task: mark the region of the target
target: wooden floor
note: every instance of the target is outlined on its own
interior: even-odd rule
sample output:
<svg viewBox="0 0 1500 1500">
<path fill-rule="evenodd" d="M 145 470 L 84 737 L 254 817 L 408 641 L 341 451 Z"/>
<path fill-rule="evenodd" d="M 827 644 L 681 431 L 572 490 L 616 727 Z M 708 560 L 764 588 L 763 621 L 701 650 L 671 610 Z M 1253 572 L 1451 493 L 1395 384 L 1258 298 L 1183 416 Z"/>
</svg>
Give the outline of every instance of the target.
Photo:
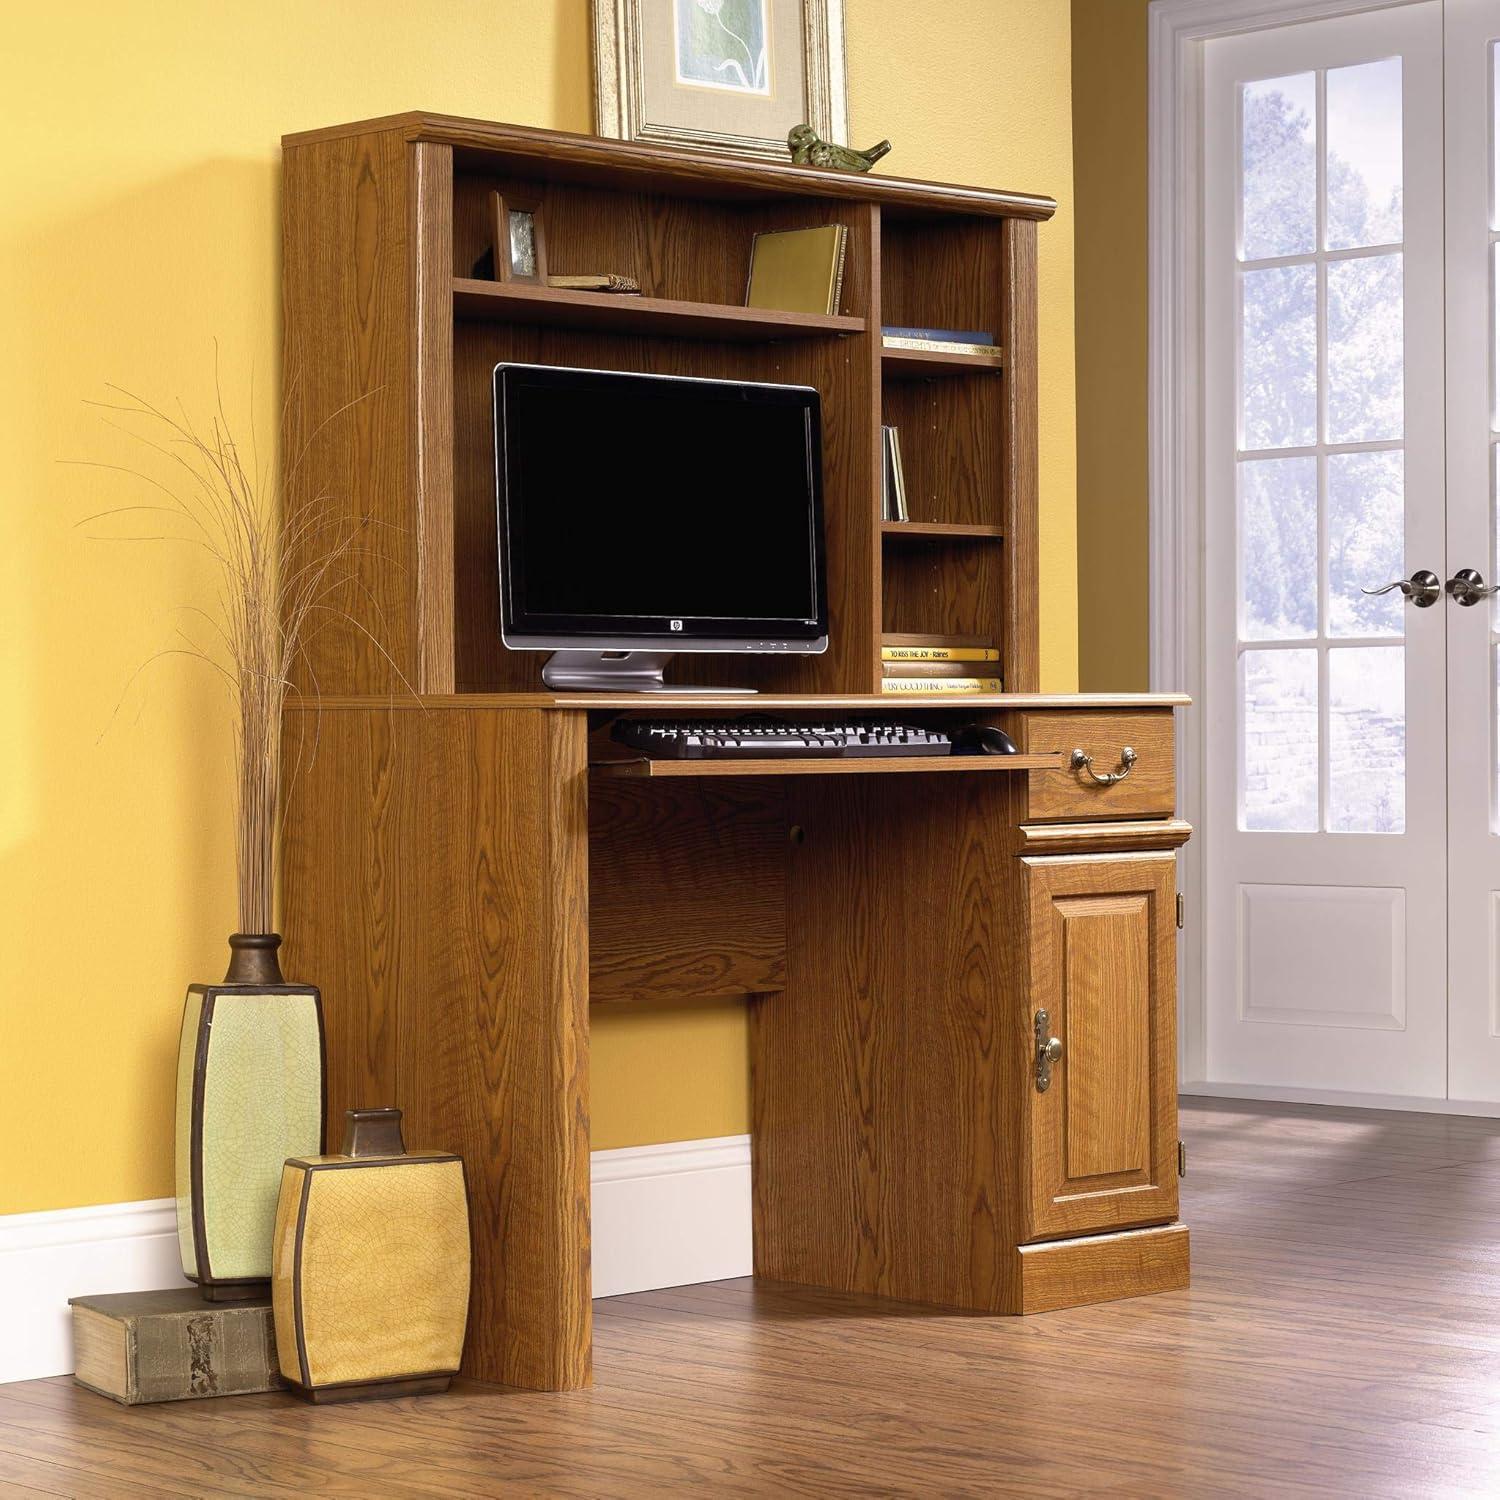
<svg viewBox="0 0 1500 1500">
<path fill-rule="evenodd" d="M 1500 1495 L 1500 1121 L 1190 1101 L 1183 1115 L 1190 1160 L 1183 1210 L 1193 1229 L 1194 1283 L 1189 1291 L 1017 1320 L 950 1315 L 739 1281 L 597 1302 L 594 1390 L 556 1397 L 471 1386 L 442 1397 L 313 1409 L 279 1395 L 124 1409 L 57 1379 L 0 1387 L 0 1496 L 294 1495 L 421 1496 L 702 1494 L 707 1495 Z"/>
</svg>

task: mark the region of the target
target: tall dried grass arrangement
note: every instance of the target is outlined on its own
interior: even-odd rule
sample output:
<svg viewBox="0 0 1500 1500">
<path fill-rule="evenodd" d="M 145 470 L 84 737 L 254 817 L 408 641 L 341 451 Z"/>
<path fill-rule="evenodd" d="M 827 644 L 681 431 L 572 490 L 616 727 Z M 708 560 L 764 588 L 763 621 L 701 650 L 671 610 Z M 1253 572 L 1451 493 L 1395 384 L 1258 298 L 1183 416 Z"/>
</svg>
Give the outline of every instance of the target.
<svg viewBox="0 0 1500 1500">
<path fill-rule="evenodd" d="M 106 414 L 106 421 L 160 456 L 167 476 L 123 464 L 89 463 L 140 478 L 157 492 L 157 502 L 112 508 L 85 518 L 80 526 L 115 517 L 151 515 L 163 529 L 107 540 L 183 542 L 207 552 L 217 572 L 217 609 L 184 606 L 209 638 L 205 641 L 180 628 L 180 644 L 158 652 L 134 674 L 164 655 L 186 655 L 205 662 L 220 676 L 231 697 L 237 789 L 236 843 L 239 931 L 263 934 L 275 931 L 275 857 L 282 784 L 282 718 L 295 664 L 319 629 L 336 620 L 369 635 L 338 601 L 359 584 L 352 562 L 369 519 L 354 520 L 330 494 L 304 493 L 308 454 L 327 428 L 357 402 L 341 407 L 304 433 L 295 383 L 290 381 L 281 414 L 281 447 L 262 468 L 252 424 L 248 452 L 236 441 L 225 413 L 222 387 L 216 371 L 214 408 L 206 426 L 195 424 L 180 405 L 172 412 L 112 385 L 115 400 L 88 403 Z"/>
</svg>

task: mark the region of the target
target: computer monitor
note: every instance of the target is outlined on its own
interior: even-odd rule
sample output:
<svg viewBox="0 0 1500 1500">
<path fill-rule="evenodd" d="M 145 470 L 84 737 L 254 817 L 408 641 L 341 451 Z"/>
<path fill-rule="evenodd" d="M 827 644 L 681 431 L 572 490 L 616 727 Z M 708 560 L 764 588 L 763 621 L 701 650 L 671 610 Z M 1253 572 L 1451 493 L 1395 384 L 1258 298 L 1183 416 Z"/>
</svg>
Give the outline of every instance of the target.
<svg viewBox="0 0 1500 1500">
<path fill-rule="evenodd" d="M 666 691 L 661 669 L 676 652 L 821 653 L 828 637 L 823 533 L 819 394 L 809 387 L 502 363 L 493 372 L 501 635 L 508 648 L 553 651 L 542 676 L 553 689 Z"/>
</svg>

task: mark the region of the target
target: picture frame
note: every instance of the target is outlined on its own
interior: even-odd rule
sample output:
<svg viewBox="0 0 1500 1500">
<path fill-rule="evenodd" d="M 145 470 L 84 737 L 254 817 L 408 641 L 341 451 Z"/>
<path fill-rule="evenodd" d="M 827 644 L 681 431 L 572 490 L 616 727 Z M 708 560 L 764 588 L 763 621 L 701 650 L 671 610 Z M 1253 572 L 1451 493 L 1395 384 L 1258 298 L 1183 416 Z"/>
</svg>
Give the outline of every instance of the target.
<svg viewBox="0 0 1500 1500">
<path fill-rule="evenodd" d="M 521 194 L 504 194 L 496 190 L 491 195 L 494 259 L 494 276 L 497 281 L 547 285 L 546 251 L 540 198 Z"/>
<path fill-rule="evenodd" d="M 790 161 L 787 134 L 795 125 L 809 124 L 824 141 L 848 144 L 843 0 L 592 0 L 596 134 L 616 139 L 690 147 L 710 154 Z"/>
</svg>

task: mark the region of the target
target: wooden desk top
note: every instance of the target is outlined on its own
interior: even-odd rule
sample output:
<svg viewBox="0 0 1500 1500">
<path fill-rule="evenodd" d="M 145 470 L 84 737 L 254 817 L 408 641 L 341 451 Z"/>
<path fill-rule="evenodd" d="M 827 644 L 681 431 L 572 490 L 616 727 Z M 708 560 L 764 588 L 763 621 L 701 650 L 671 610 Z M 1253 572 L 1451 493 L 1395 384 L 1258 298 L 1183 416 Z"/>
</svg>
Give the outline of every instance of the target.
<svg viewBox="0 0 1500 1500">
<path fill-rule="evenodd" d="M 914 696 L 791 694 L 722 695 L 677 693 L 543 693 L 365 696 L 336 696 L 288 701 L 288 711 L 319 712 L 379 708 L 437 710 L 511 710 L 520 709 L 670 711 L 758 713 L 769 710 L 831 711 L 899 717 L 907 711 L 1149 709 L 1186 707 L 1193 701 L 1182 693 L 1016 693 Z"/>
</svg>

